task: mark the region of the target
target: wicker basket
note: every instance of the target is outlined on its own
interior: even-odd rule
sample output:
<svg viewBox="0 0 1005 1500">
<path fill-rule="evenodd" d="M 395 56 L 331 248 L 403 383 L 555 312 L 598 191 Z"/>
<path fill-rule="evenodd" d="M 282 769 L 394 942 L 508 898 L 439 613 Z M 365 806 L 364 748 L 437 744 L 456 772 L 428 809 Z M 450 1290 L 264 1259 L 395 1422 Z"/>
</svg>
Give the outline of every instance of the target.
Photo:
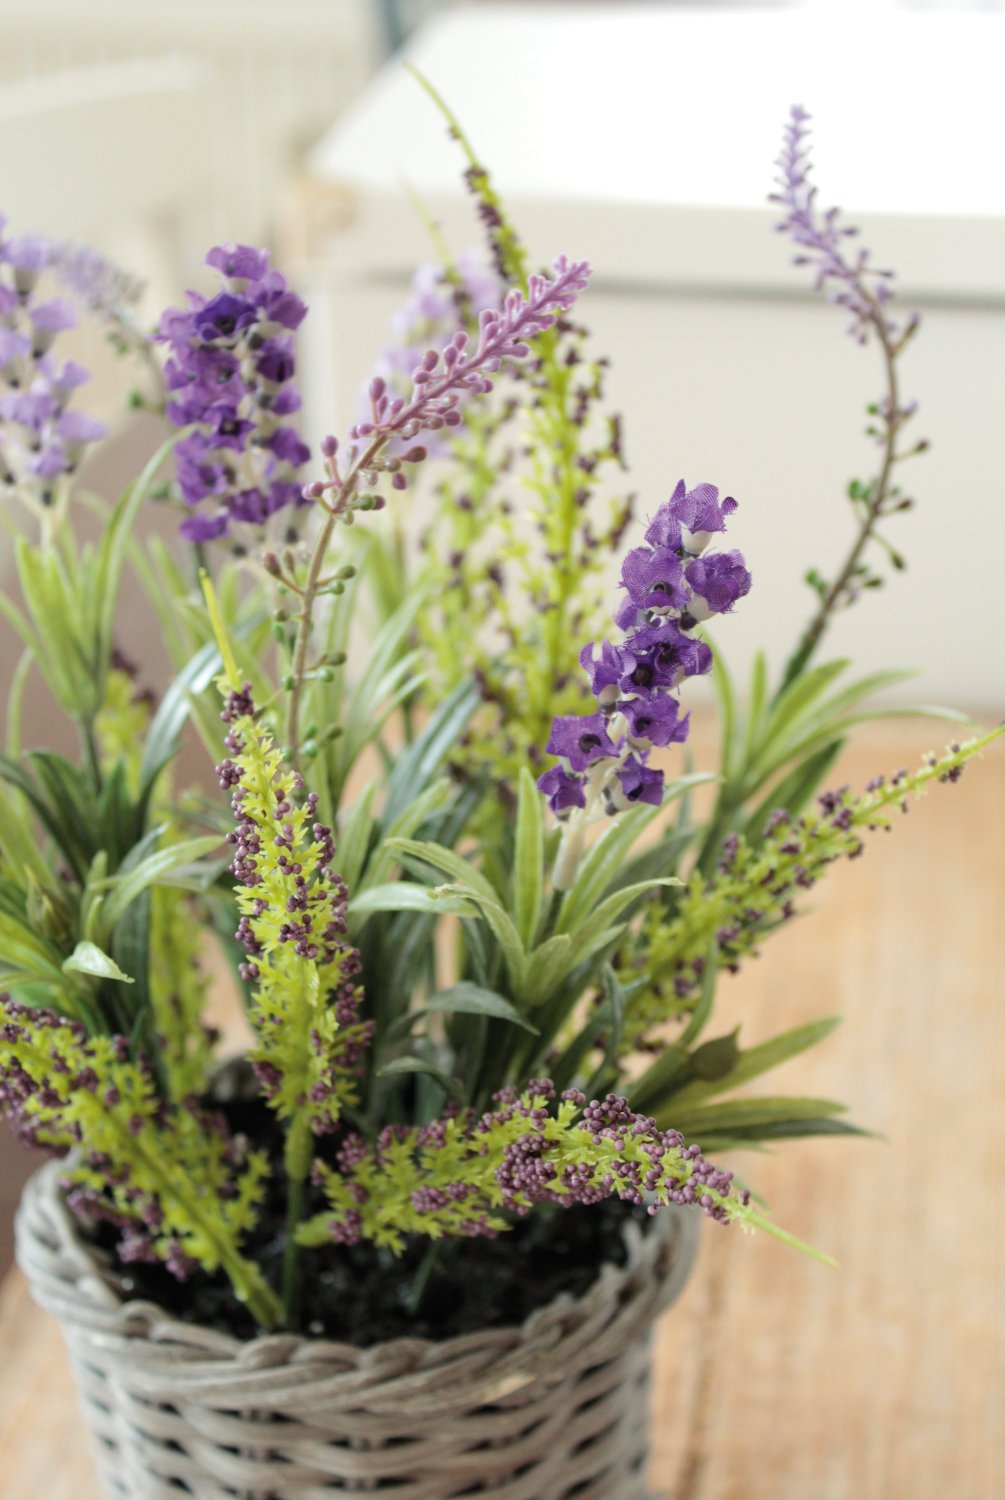
<svg viewBox="0 0 1005 1500">
<path fill-rule="evenodd" d="M 368 1348 L 283 1334 L 243 1343 L 228 1335 L 175 1321 L 151 1303 L 120 1301 L 113 1276 L 78 1235 L 60 1196 L 58 1163 L 37 1172 L 26 1188 L 17 1222 L 18 1256 L 37 1300 L 62 1321 L 107 1500 L 225 1500 L 327 1500 L 340 1495 L 393 1495 L 398 1500 L 453 1500 L 464 1495 L 520 1500 L 644 1500 L 648 1417 L 649 1333 L 657 1316 L 678 1294 L 694 1258 L 699 1216 L 678 1210 L 661 1213 L 645 1236 L 629 1223 L 628 1264 L 605 1267 L 585 1297 L 561 1296 L 518 1328 L 496 1329 L 439 1342 L 400 1338 Z"/>
</svg>

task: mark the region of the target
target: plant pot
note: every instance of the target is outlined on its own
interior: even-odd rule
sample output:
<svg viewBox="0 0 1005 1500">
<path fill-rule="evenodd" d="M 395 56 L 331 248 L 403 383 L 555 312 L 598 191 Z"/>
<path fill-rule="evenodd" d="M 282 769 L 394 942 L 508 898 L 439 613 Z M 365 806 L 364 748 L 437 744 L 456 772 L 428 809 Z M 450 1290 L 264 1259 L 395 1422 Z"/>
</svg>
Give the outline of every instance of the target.
<svg viewBox="0 0 1005 1500">
<path fill-rule="evenodd" d="M 662 1210 L 644 1235 L 635 1222 L 626 1224 L 627 1264 L 602 1266 L 594 1285 L 579 1299 L 564 1294 L 516 1328 L 494 1329 L 441 1341 L 401 1338 L 367 1348 L 282 1333 L 242 1342 L 221 1332 L 180 1322 L 149 1302 L 123 1302 L 109 1261 L 83 1241 L 61 1198 L 59 1163 L 51 1163 L 30 1179 L 17 1218 L 17 1253 L 37 1301 L 61 1320 L 107 1500 L 235 1500 L 321 1500 L 340 1495 L 393 1495 L 398 1500 L 453 1500 L 464 1495 L 523 1500 L 645 1500 L 650 1343 L 654 1321 L 680 1292 L 695 1257 L 700 1216 L 685 1210 Z"/>
</svg>

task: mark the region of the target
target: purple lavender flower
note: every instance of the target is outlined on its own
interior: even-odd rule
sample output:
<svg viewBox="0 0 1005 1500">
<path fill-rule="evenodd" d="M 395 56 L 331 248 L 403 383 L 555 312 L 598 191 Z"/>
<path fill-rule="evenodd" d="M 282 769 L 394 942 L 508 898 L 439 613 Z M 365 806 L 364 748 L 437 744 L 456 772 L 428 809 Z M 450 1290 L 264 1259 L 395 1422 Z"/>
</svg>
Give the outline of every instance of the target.
<svg viewBox="0 0 1005 1500">
<path fill-rule="evenodd" d="M 499 310 L 487 308 L 480 313 L 477 342 L 471 351 L 467 331 L 458 330 L 441 351 L 430 347 L 412 371 L 409 396 L 394 396 L 383 377 L 374 377 L 369 386 L 370 418 L 350 428 L 351 450 L 347 474 L 343 475 L 337 463 L 338 441 L 333 435 L 322 440 L 329 477 L 308 486 L 304 493 L 308 500 L 319 500 L 332 493 L 329 509 L 341 513 L 352 500 L 358 480 L 376 486 L 382 473 L 390 473 L 392 487 L 400 490 L 408 487 L 402 464 L 419 463 L 429 456 L 427 445 L 415 446 L 400 454 L 393 447 L 400 440 L 408 443 L 418 435 L 460 426 L 464 401 L 472 395 L 489 393 L 494 387 L 492 377 L 506 361 L 527 358 L 531 349 L 527 341 L 554 324 L 559 313 L 566 312 L 588 283 L 589 265 L 560 256 L 555 263 L 553 276 L 537 275 L 530 277 L 526 294 L 511 289 Z"/>
<path fill-rule="evenodd" d="M 579 659 L 599 706 L 593 715 L 556 717 L 546 749 L 563 760 L 537 781 L 557 818 L 577 820 L 597 807 L 612 815 L 635 802 L 660 803 L 664 774 L 647 766 L 650 749 L 686 741 L 690 721 L 672 694 L 686 678 L 709 671 L 713 659 L 709 645 L 692 634 L 696 625 L 714 614 L 728 612 L 750 588 L 750 575 L 738 551 L 702 555 L 714 536 L 725 530 L 725 520 L 736 508 L 736 501 L 706 483 L 688 491 L 682 480 L 649 522 L 644 545 L 631 550 L 622 563 L 621 584 L 626 593 L 613 618 L 626 636 L 619 645 L 606 641 L 584 647 Z M 578 833 L 568 841 L 569 858 L 561 856 L 553 878 L 560 889 L 572 877 L 582 838 Z"/>
<path fill-rule="evenodd" d="M 710 543 L 713 533 L 725 531 L 725 517 L 736 509 L 736 501 L 730 496 L 719 502 L 717 487 L 704 483 L 687 492 L 685 482 L 681 479 L 668 501 L 657 511 L 645 534 L 645 541 L 652 547 L 667 547 L 690 556 L 699 554 Z"/>
<path fill-rule="evenodd" d="M 564 757 L 574 771 L 584 771 L 597 760 L 616 755 L 615 747 L 608 735 L 606 721 L 602 714 L 598 713 L 591 716 L 559 716 L 553 720 L 551 733 L 547 746 L 548 753 Z"/>
<path fill-rule="evenodd" d="M 541 776 L 537 784 L 541 792 L 547 797 L 551 811 L 559 820 L 573 810 L 585 807 L 584 781 L 559 766 L 555 766 Z"/>
<path fill-rule="evenodd" d="M 59 364 L 51 351 L 60 334 L 76 325 L 76 311 L 66 299 L 44 297 L 43 280 L 52 266 L 53 246 L 38 235 L 4 240 L 2 234 L 4 220 L 0 215 L 0 483 L 45 506 L 53 502 L 58 481 L 77 467 L 86 446 L 105 434 L 104 424 L 84 413 L 67 409 L 75 389 L 88 379 L 87 371 L 71 360 Z"/>
<path fill-rule="evenodd" d="M 205 260 L 224 277 L 224 287 L 210 300 L 191 292 L 187 309 L 168 309 L 162 316 L 158 338 L 170 347 L 163 371 L 170 398 L 166 413 L 176 425 L 196 428 L 175 449 L 176 468 L 183 499 L 190 511 L 180 529 L 190 540 L 205 541 L 227 535 L 234 524 L 262 527 L 277 512 L 303 503 L 299 472 L 311 455 L 296 430 L 283 421 L 300 407 L 300 396 L 290 383 L 296 370 L 292 334 L 307 310 L 280 273 L 269 268 L 267 252 L 243 245 L 214 247 Z"/>
<path fill-rule="evenodd" d="M 768 198 L 784 210 L 784 217 L 776 226 L 777 231 L 788 234 L 798 249 L 793 263 L 815 267 L 815 289 L 830 288 L 830 299 L 851 314 L 849 330 L 859 343 L 865 343 L 870 325 L 881 326 L 890 337 L 897 331 L 884 309 L 889 297 L 892 272 L 869 265 L 869 252 L 863 248 L 849 255 L 847 241 L 857 236 L 859 229 L 841 224 L 837 208 L 821 211 L 816 204 L 817 190 L 809 178 L 808 122 L 811 116 L 798 105 L 792 107 L 784 136 L 783 151 L 778 159 L 779 175 L 776 180 L 779 190 Z M 908 327 L 914 328 L 916 316 Z"/>
<path fill-rule="evenodd" d="M 730 612 L 734 604 L 750 590 L 751 576 L 745 565 L 741 554 L 734 550 L 704 558 L 696 558 L 688 564 L 685 575 L 693 593 L 688 605 L 688 612 L 695 621 L 706 619 L 714 614 Z"/>
</svg>

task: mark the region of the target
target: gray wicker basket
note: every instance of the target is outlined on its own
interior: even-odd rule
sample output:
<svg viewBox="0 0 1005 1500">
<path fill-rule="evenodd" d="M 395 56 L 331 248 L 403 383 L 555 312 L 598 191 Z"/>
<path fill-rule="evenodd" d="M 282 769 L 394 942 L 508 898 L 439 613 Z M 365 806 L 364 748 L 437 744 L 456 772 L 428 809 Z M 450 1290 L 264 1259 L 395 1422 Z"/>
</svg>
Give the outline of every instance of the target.
<svg viewBox="0 0 1005 1500">
<path fill-rule="evenodd" d="M 44 1168 L 27 1184 L 17 1222 L 18 1257 L 36 1297 L 63 1325 L 107 1500 L 328 1500 L 341 1495 L 393 1495 L 398 1500 L 452 1500 L 463 1495 L 523 1500 L 644 1500 L 648 1418 L 649 1335 L 656 1317 L 680 1291 L 695 1256 L 699 1215 L 678 1210 L 662 1212 L 646 1236 L 630 1225 L 626 1266 L 606 1266 L 586 1296 L 562 1296 L 515 1329 L 496 1329 L 439 1342 L 402 1338 L 366 1349 L 293 1335 L 271 1335 L 248 1342 L 174 1320 L 149 1302 L 122 1302 L 108 1267 L 82 1242 L 60 1196 L 58 1163 Z"/>
</svg>

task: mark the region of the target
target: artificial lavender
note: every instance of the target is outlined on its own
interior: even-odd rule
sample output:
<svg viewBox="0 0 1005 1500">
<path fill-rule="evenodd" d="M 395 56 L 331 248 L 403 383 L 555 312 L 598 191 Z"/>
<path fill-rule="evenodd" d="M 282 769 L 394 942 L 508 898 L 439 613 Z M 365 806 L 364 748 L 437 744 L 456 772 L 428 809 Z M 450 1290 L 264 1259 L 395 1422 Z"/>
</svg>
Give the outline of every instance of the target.
<svg viewBox="0 0 1005 1500">
<path fill-rule="evenodd" d="M 554 324 L 557 312 L 567 311 L 588 282 L 590 272 L 587 262 L 571 262 L 563 255 L 555 261 L 553 276 L 537 275 L 530 277 L 526 295 L 517 289 L 508 292 L 500 308 L 484 307 L 478 318 L 478 336 L 474 348 L 469 350 L 469 334 L 459 329 L 441 350 L 429 348 L 412 370 L 408 395 L 393 396 L 384 377 L 374 377 L 369 388 L 370 413 L 367 419 L 350 428 L 351 451 L 348 473 L 341 473 L 336 460 L 339 445 L 334 437 L 327 437 L 321 446 L 328 466 L 328 479 L 310 484 L 304 493 L 309 500 L 323 500 L 330 494 L 329 509 L 342 509 L 349 498 L 347 482 L 351 475 L 353 492 L 358 476 L 369 489 L 376 486 L 382 473 L 390 474 L 393 489 L 408 487 L 402 465 L 420 462 L 429 455 L 426 446 L 415 446 L 402 455 L 384 456 L 384 451 L 394 439 L 411 440 L 423 432 L 435 433 L 461 425 L 463 401 L 472 395 L 487 394 L 495 387 L 491 376 L 499 371 L 504 361 L 524 359 L 531 352 L 528 341 Z"/>
<path fill-rule="evenodd" d="M 295 366 L 293 334 L 307 310 L 279 272 L 270 268 L 268 252 L 247 246 L 216 246 L 205 259 L 220 275 L 221 287 L 211 299 L 189 291 L 187 309 L 170 309 L 162 316 L 158 338 L 170 349 L 164 372 L 169 395 L 167 415 L 178 427 L 193 428 L 175 448 L 178 482 L 189 513 L 181 525 L 182 535 L 200 543 L 227 535 L 237 523 L 260 528 L 277 512 L 302 503 L 302 483 L 298 473 L 311 455 L 289 419 L 302 403 L 293 381 Z"/>
<path fill-rule="evenodd" d="M 688 491 L 681 479 L 669 500 L 659 507 L 645 534 L 645 545 L 631 550 L 623 560 L 621 582 L 626 594 L 613 619 L 624 633 L 622 641 L 586 645 L 579 658 L 598 704 L 596 713 L 555 717 L 546 749 L 562 759 L 537 781 L 554 814 L 563 821 L 576 811 L 586 816 L 597 807 L 612 815 L 635 803 L 661 803 L 664 773 L 647 765 L 650 750 L 686 740 L 690 723 L 673 694 L 686 678 L 708 672 L 713 657 L 708 644 L 693 635 L 696 626 L 713 615 L 726 612 L 750 590 L 750 576 L 739 551 L 705 554 L 710 541 L 722 531 L 737 502 L 706 483 Z M 568 872 L 561 859 L 555 880 L 560 889 Z"/>
<path fill-rule="evenodd" d="M 73 305 L 65 299 L 46 297 L 42 283 L 51 261 L 51 242 L 37 236 L 4 239 L 5 218 L 0 214 L 0 484 L 46 507 L 54 502 L 59 481 L 76 470 L 87 446 L 106 434 L 106 425 L 86 412 L 71 408 L 74 391 L 90 379 L 88 371 L 74 360 L 59 361 L 53 350 L 59 335 L 76 326 L 77 316 Z"/>
</svg>

